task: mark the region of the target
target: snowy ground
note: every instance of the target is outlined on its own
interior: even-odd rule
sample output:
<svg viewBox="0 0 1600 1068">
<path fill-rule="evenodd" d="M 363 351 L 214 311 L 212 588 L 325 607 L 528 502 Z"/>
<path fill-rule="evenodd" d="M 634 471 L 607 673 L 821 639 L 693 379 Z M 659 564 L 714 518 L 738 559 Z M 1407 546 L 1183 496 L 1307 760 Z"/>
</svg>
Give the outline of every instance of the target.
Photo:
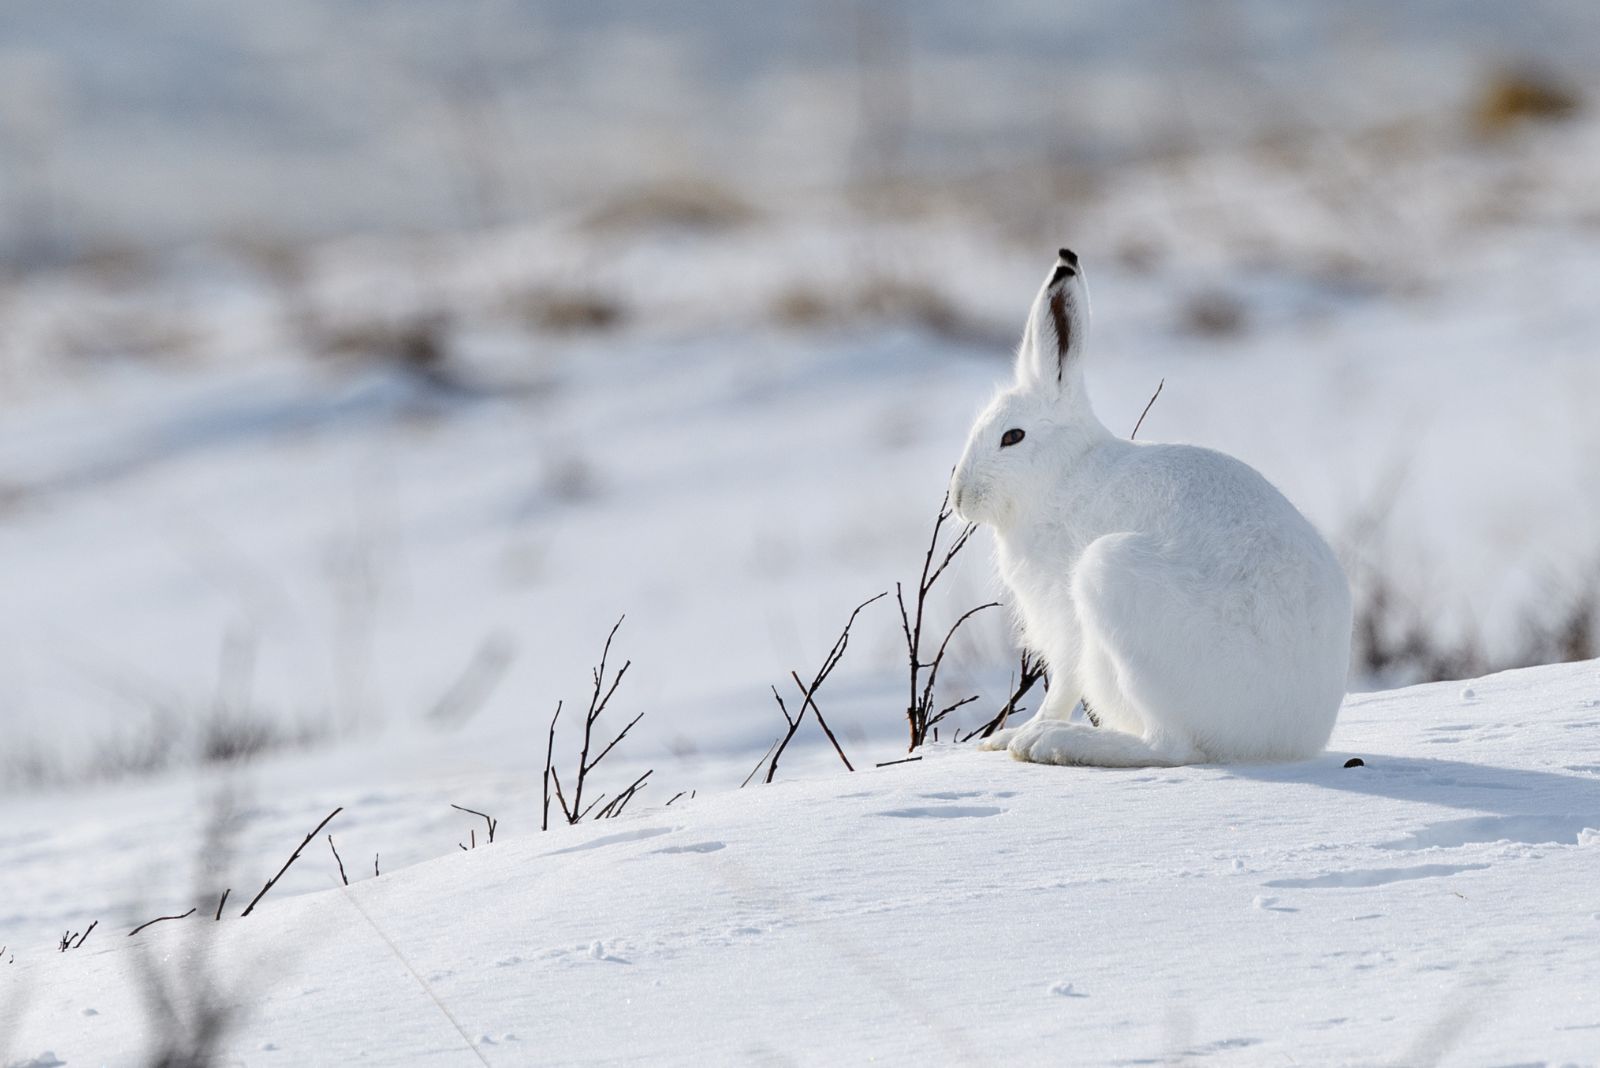
<svg viewBox="0 0 1600 1068">
<path fill-rule="evenodd" d="M 1296 766 L 1099 771 L 1020 765 L 998 754 L 942 749 L 918 763 L 710 796 L 540 836 L 523 824 L 496 843 L 325 892 L 272 902 L 247 920 L 161 924 L 130 940 L 115 926 L 68 953 L 21 949 L 3 976 L 13 1010 L 8 1054 L 33 1064 L 135 1064 L 147 1035 L 139 957 L 179 970 L 190 935 L 214 933 L 215 995 L 242 1011 L 224 1059 L 240 1064 L 371 1063 L 889 1063 L 1600 1064 L 1600 896 L 1594 874 L 1600 839 L 1600 663 L 1591 662 L 1350 698 L 1329 753 Z M 393 798 L 343 798 L 353 825 L 372 820 Z M 296 810 L 307 831 L 339 791 L 330 785 Z M 332 874 L 326 854 L 301 861 Z"/>
</svg>

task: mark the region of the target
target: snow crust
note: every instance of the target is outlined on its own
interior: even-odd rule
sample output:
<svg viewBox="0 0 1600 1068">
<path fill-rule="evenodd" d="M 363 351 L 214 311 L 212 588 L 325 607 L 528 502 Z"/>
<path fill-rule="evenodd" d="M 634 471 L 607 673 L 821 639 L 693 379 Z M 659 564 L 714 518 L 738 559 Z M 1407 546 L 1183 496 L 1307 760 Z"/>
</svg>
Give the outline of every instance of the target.
<svg viewBox="0 0 1600 1068">
<path fill-rule="evenodd" d="M 1454 683 L 1350 697 L 1329 753 L 1300 765 L 1131 771 L 1048 768 L 946 745 L 914 763 L 729 792 L 630 813 L 617 821 L 537 834 L 524 816 L 495 843 L 331 890 L 268 902 L 249 920 L 159 925 L 132 941 L 114 930 L 66 954 L 27 944 L 0 975 L 13 1006 L 8 1055 L 29 1063 L 136 1064 L 146 1035 L 137 954 L 168 964 L 185 959 L 187 937 L 214 933 L 215 987 L 244 1011 L 226 1056 L 239 1063 L 567 1064 L 646 1063 L 1171 1063 L 1595 1063 L 1600 1031 L 1600 883 L 1594 878 L 1600 818 L 1600 661 L 1526 670 L 1475 680 L 1470 704 Z M 362 818 L 378 801 L 349 805 Z"/>
</svg>

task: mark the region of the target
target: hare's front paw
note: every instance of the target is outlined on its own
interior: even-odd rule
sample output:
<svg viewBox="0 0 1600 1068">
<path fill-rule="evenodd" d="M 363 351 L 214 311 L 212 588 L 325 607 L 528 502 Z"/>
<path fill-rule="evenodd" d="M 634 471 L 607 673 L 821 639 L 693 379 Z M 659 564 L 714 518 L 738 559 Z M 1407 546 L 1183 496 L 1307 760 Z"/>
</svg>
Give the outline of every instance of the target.
<svg viewBox="0 0 1600 1068">
<path fill-rule="evenodd" d="M 1007 749 L 1011 741 L 1019 732 L 1022 728 L 1003 728 L 987 738 L 979 742 L 978 749 L 982 751 L 997 751 Z"/>
</svg>

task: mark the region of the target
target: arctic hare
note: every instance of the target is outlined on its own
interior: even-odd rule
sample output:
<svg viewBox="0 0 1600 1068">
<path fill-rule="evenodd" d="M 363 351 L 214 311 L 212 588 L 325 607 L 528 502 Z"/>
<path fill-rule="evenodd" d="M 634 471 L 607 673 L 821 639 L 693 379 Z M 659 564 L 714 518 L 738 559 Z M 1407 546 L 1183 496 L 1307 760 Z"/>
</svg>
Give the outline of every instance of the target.
<svg viewBox="0 0 1600 1068">
<path fill-rule="evenodd" d="M 986 739 L 982 749 L 1007 749 L 1019 760 L 1095 767 L 1296 760 L 1319 754 L 1330 736 L 1346 686 L 1352 607 L 1346 577 L 1330 548 L 1301 514 L 1254 469 L 1234 458 L 1200 447 L 1127 441 L 1110 433 L 1091 410 L 1082 369 L 1090 308 L 1079 258 L 1064 248 L 1032 306 L 1018 356 L 1015 384 L 998 395 L 976 422 L 952 482 L 953 505 L 962 518 L 994 528 L 999 572 L 1012 594 L 1025 646 L 1042 656 L 1052 674 L 1048 695 L 1034 719 Z M 1100 725 L 1067 722 L 1081 697 Z"/>
</svg>

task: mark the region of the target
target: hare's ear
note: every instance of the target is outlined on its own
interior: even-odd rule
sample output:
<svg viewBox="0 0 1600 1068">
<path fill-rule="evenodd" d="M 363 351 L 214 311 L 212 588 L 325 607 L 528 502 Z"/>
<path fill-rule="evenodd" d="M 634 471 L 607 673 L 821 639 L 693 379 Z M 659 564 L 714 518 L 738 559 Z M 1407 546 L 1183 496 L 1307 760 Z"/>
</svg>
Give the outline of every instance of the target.
<svg viewBox="0 0 1600 1068">
<path fill-rule="evenodd" d="M 1082 357 L 1089 323 L 1088 295 L 1084 275 L 1077 256 L 1070 249 L 1061 249 L 1049 275 L 1033 303 L 1017 360 L 1018 384 L 1055 390 L 1065 382 Z"/>
</svg>

